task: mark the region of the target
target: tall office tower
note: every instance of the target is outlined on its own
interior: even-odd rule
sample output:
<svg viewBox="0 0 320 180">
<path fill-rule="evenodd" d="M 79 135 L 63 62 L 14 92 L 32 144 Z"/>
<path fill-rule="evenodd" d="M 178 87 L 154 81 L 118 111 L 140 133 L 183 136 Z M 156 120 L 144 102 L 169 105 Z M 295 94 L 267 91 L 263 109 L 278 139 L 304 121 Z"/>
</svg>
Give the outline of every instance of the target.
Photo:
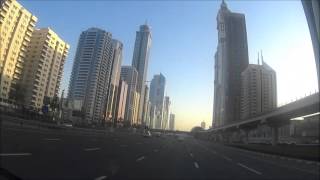
<svg viewBox="0 0 320 180">
<path fill-rule="evenodd" d="M 163 113 L 163 118 L 162 129 L 167 129 L 169 125 L 169 118 L 170 104 L 171 104 L 169 96 L 165 96 L 164 100 Z"/>
<path fill-rule="evenodd" d="M 225 2 L 223 1 L 217 16 L 218 42 L 217 51 L 215 55 L 215 64 L 214 97 L 214 114 L 212 127 L 222 126 L 236 121 L 240 119 L 241 87 L 241 73 L 248 65 L 248 55 L 247 38 L 245 18 L 245 14 L 234 13 L 229 10 Z"/>
<path fill-rule="evenodd" d="M 241 119 L 245 119 L 253 117 L 262 113 L 267 112 L 274 110 L 277 106 L 277 97 L 276 76 L 276 72 L 269 66 L 264 62 L 262 62 L 262 65 L 250 64 L 245 71 L 242 72 L 241 77 L 242 82 L 241 93 L 242 97 L 241 98 Z"/>
<path fill-rule="evenodd" d="M 31 39 L 32 33 L 34 29 L 37 18 L 34 16 L 20 4 L 15 0 L 1 0 L 0 5 L 0 93 L 0 99 L 4 99 L 6 100 L 10 99 L 16 101 L 20 103 L 23 98 L 24 97 L 17 95 L 22 92 L 22 88 L 19 84 L 22 79 L 22 69 L 24 65 L 25 57 L 28 45 Z"/>
<path fill-rule="evenodd" d="M 144 86 L 145 90 L 143 103 L 144 103 L 142 114 L 143 114 L 143 119 L 142 117 L 143 121 L 142 124 L 145 125 L 146 125 L 149 118 L 148 108 L 149 102 L 149 87 L 146 85 Z"/>
<path fill-rule="evenodd" d="M 132 124 L 135 119 L 134 113 L 137 108 L 135 105 L 136 105 L 136 101 L 135 100 L 137 95 L 135 95 L 136 91 L 137 82 L 138 74 L 137 70 L 134 67 L 130 66 L 121 66 L 121 74 L 120 79 L 126 81 L 126 82 L 128 85 L 128 89 L 127 93 L 125 113 L 124 120 L 126 125 L 132 125 Z"/>
<path fill-rule="evenodd" d="M 317 71 L 318 79 L 318 89 L 320 89 L 320 67 L 319 63 L 320 55 L 320 1 L 318 0 L 301 0 L 304 10 L 308 24 L 312 42 L 314 51 L 314 54 Z"/>
<path fill-rule="evenodd" d="M 115 111 L 116 117 L 116 122 L 118 123 L 122 123 L 123 125 L 125 116 L 125 111 L 127 100 L 128 85 L 125 81 L 121 80 L 120 79 L 119 86 L 117 96 L 118 96 L 117 99 Z"/>
<path fill-rule="evenodd" d="M 69 45 L 58 36 L 54 31 L 49 28 L 43 28 L 34 30 L 30 43 L 27 49 L 26 59 L 25 64 L 23 71 L 23 79 L 22 83 L 24 88 L 25 98 L 25 104 L 30 105 L 37 108 L 41 108 L 44 104 L 48 104 L 53 97 L 58 97 L 58 94 L 65 61 L 66 60 L 69 48 Z"/>
<path fill-rule="evenodd" d="M 145 92 L 145 88 L 144 86 L 146 81 L 148 68 L 149 57 L 151 45 L 151 31 L 150 27 L 146 24 L 140 26 L 140 30 L 136 32 L 136 36 L 134 50 L 132 64 L 133 67 L 135 67 L 138 73 L 137 87 L 137 91 L 140 95 L 139 105 L 138 116 L 138 120 L 140 124 L 143 120 L 143 112 Z"/>
<path fill-rule="evenodd" d="M 80 36 L 76 53 L 69 87 L 69 101 L 73 103 L 73 110 L 82 112 L 82 118 L 85 124 L 96 124 L 103 123 L 103 121 L 107 96 L 109 82 L 109 78 L 111 69 L 113 53 L 112 48 L 112 37 L 111 33 L 105 31 L 97 28 L 90 28 L 87 30 L 82 32 Z"/>
<path fill-rule="evenodd" d="M 169 130 L 173 131 L 174 129 L 175 131 L 175 114 L 172 114 L 171 112 L 170 117 Z"/>
<path fill-rule="evenodd" d="M 163 108 L 164 104 L 165 86 L 166 80 L 165 82 L 165 78 L 161 73 L 158 75 L 154 75 L 150 85 L 150 92 L 149 97 L 151 104 L 151 111 L 155 112 L 154 113 L 154 115 L 152 118 L 153 123 L 152 121 L 153 128 L 157 129 L 161 129 L 162 128 Z"/>
<path fill-rule="evenodd" d="M 113 55 L 112 61 L 110 78 L 109 83 L 107 102 L 106 112 L 105 116 L 106 120 L 110 121 L 116 119 L 115 109 L 117 101 L 118 86 L 119 86 L 120 75 L 122 59 L 122 54 L 123 46 L 121 42 L 117 40 L 113 39 L 112 41 Z"/>
</svg>

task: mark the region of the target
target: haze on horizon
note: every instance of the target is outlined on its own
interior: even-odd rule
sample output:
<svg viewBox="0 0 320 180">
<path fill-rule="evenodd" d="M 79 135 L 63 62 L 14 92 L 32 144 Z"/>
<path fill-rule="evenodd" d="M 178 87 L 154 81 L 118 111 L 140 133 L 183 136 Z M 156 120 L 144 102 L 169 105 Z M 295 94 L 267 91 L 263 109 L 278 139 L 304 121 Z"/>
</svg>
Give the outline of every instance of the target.
<svg viewBox="0 0 320 180">
<path fill-rule="evenodd" d="M 216 17 L 221 1 L 136 1 L 132 2 L 100 1 L 56 1 L 20 1 L 23 5 L 37 16 L 42 18 L 38 22 L 37 27 L 45 27 L 49 26 L 61 36 L 71 47 L 64 71 L 61 89 L 67 90 L 78 39 L 81 32 L 91 27 L 98 27 L 111 32 L 114 38 L 124 42 L 124 60 L 123 65 L 131 65 L 135 37 L 135 33 L 146 20 L 152 28 L 152 43 L 148 75 L 148 80 L 152 79 L 153 75 L 161 72 L 167 79 L 167 93 L 172 101 L 172 112 L 176 114 L 176 130 L 190 130 L 193 126 L 199 126 L 204 119 L 207 127 L 211 125 L 213 104 L 214 56 L 217 45 Z M 228 8 L 232 11 L 246 14 L 246 23 L 249 51 L 249 62 L 256 64 L 258 51 L 262 50 L 265 61 L 277 72 L 278 104 L 282 104 L 297 98 L 318 90 L 317 84 L 315 63 L 309 30 L 302 6 L 300 1 L 227 1 Z"/>
</svg>

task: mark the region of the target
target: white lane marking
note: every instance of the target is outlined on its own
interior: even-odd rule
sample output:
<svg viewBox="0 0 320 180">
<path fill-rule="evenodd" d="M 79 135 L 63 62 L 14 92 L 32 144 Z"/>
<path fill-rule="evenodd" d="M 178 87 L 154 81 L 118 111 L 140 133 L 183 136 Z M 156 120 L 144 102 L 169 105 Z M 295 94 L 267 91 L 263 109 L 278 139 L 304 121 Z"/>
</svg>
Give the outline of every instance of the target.
<svg viewBox="0 0 320 180">
<path fill-rule="evenodd" d="M 240 163 L 238 163 L 238 165 L 246 169 L 259 175 L 262 175 L 262 173 L 253 169 L 246 166 Z"/>
<path fill-rule="evenodd" d="M 199 143 L 196 143 L 206 150 L 213 154 L 217 154 L 217 152 L 208 148 L 205 146 Z"/>
<path fill-rule="evenodd" d="M 197 162 L 194 162 L 194 165 L 198 170 L 199 166 Z"/>
<path fill-rule="evenodd" d="M 194 157 L 192 153 L 190 153 L 190 156 L 193 158 Z"/>
<path fill-rule="evenodd" d="M 58 138 L 47 138 L 43 140 L 52 141 L 60 141 L 60 139 Z"/>
<path fill-rule="evenodd" d="M 146 158 L 143 156 L 141 157 L 140 157 L 135 161 L 138 162 L 142 160 Z"/>
<path fill-rule="evenodd" d="M 100 148 L 85 148 L 84 151 L 93 151 L 100 150 Z"/>
<path fill-rule="evenodd" d="M 226 156 L 222 156 L 223 158 L 229 161 L 232 161 L 232 159 Z"/>
<path fill-rule="evenodd" d="M 210 152 L 214 154 L 217 154 L 217 152 L 212 150 Z"/>
<path fill-rule="evenodd" d="M 266 163 L 274 165 L 279 167 L 292 169 L 307 173 L 313 174 L 315 175 L 319 175 L 318 171 L 315 172 L 303 169 L 297 168 L 290 166 L 282 165 L 278 163 L 274 162 L 270 159 L 271 160 L 267 160 L 263 159 L 248 155 L 244 154 L 243 155 L 252 159 L 253 159 L 265 162 Z M 294 161 L 297 159 L 291 159 L 290 160 Z M 269 155 L 268 155 L 268 157 L 273 157 Z"/>
<path fill-rule="evenodd" d="M 0 156 L 29 156 L 33 154 L 30 153 L 0 153 Z"/>
<path fill-rule="evenodd" d="M 154 149 L 154 152 L 158 152 L 159 150 L 158 149 Z"/>
<path fill-rule="evenodd" d="M 102 176 L 95 178 L 95 180 L 102 180 L 107 179 L 107 176 Z"/>
</svg>

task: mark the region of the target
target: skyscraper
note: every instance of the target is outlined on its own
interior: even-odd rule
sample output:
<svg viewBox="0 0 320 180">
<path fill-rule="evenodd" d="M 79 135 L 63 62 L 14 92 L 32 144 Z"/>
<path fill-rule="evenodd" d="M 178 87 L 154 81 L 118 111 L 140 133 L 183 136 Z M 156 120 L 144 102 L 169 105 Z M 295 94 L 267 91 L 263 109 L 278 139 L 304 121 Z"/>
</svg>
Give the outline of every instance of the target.
<svg viewBox="0 0 320 180">
<path fill-rule="evenodd" d="M 138 73 L 136 69 L 134 67 L 130 66 L 121 66 L 121 74 L 120 79 L 125 81 L 128 85 L 127 95 L 126 102 L 125 114 L 124 119 L 126 125 L 132 125 L 136 120 L 135 114 L 136 115 L 137 114 L 137 110 L 138 108 L 136 102 L 137 97 L 136 90 Z"/>
<path fill-rule="evenodd" d="M 53 31 L 49 28 L 43 28 L 34 30 L 30 43 L 27 49 L 27 52 L 24 70 L 23 71 L 23 84 L 25 96 L 25 104 L 30 105 L 37 108 L 41 108 L 45 100 L 48 104 L 53 97 L 58 97 L 58 95 L 62 73 L 65 61 L 67 56 L 69 45 L 65 42 Z"/>
<path fill-rule="evenodd" d="M 138 107 L 139 109 L 140 94 L 136 91 L 134 91 L 133 94 L 133 104 L 132 108 L 133 106 L 132 111 L 133 113 L 132 114 L 131 125 L 140 125 L 141 123 L 138 119 L 138 109 L 139 111 Z"/>
<path fill-rule="evenodd" d="M 122 58 L 122 54 L 123 46 L 121 42 L 117 40 L 113 39 L 112 42 L 113 55 L 111 69 L 108 92 L 107 103 L 105 118 L 106 117 L 105 121 L 106 120 L 115 120 L 116 116 L 115 108 L 116 106 L 118 89 L 120 77 Z"/>
<path fill-rule="evenodd" d="M 246 119 L 258 115 L 262 113 L 267 112 L 274 110 L 277 106 L 277 97 L 276 76 L 276 72 L 272 68 L 262 61 L 262 65 L 251 64 L 247 67 L 245 71 L 242 72 L 241 77 L 242 81 L 241 94 L 241 119 Z"/>
<path fill-rule="evenodd" d="M 173 131 L 174 129 L 175 131 L 175 114 L 172 114 L 171 112 L 170 117 L 169 130 Z"/>
<path fill-rule="evenodd" d="M 146 125 L 148 120 L 149 120 L 149 111 L 148 113 L 149 109 L 149 88 L 146 84 L 144 88 L 145 88 L 144 98 L 143 102 L 144 102 L 143 110 L 142 114 L 143 112 L 143 119 L 142 117 L 143 121 L 142 124 Z"/>
<path fill-rule="evenodd" d="M 84 123 L 95 124 L 103 123 L 102 121 L 104 117 L 109 81 L 109 77 L 111 72 L 112 58 L 112 38 L 110 33 L 98 28 L 90 28 L 87 30 L 82 32 L 80 36 L 76 53 L 69 87 L 69 101 L 72 102 L 74 110 L 80 110 L 83 114 Z"/>
<path fill-rule="evenodd" d="M 163 114 L 163 118 L 162 129 L 167 129 L 169 125 L 169 119 L 170 107 L 171 101 L 170 103 L 170 98 L 169 96 L 165 96 L 164 101 Z"/>
<path fill-rule="evenodd" d="M 245 14 L 235 13 L 231 12 L 227 7 L 226 3 L 223 1 L 217 16 L 218 42 L 217 51 L 215 55 L 215 64 L 214 71 L 215 69 L 214 92 L 214 114 L 212 127 L 220 126 L 231 123 L 240 119 L 241 87 L 241 73 L 248 65 L 248 55 L 247 38 L 245 18 Z"/>
<path fill-rule="evenodd" d="M 37 18 L 34 16 L 19 3 L 15 0 L 1 0 L 0 5 L 0 93 L 0 99 L 12 99 L 16 101 L 20 101 L 24 98 L 21 95 L 19 100 L 17 94 L 22 92 L 22 87 L 19 85 L 22 79 L 22 71 L 24 64 L 27 47 L 31 39 L 32 33 L 34 29 Z"/>
<path fill-rule="evenodd" d="M 138 112 L 138 120 L 140 124 L 143 120 L 143 114 L 145 91 L 145 84 L 147 76 L 149 57 L 151 45 L 151 31 L 150 27 L 146 24 L 140 26 L 140 30 L 136 32 L 136 36 L 133 55 L 132 66 L 135 67 L 138 73 L 137 86 L 137 91 L 140 95 L 139 105 Z"/>
<path fill-rule="evenodd" d="M 165 78 L 161 73 L 159 74 L 154 76 L 151 82 L 150 86 L 150 90 L 149 97 L 151 105 L 151 112 L 155 112 L 150 114 L 154 115 L 151 118 L 152 123 L 151 123 L 153 128 L 157 129 L 161 129 L 162 128 L 163 112 L 164 101 L 165 89 L 165 85 L 166 83 Z"/>
<path fill-rule="evenodd" d="M 125 81 L 121 80 L 120 79 L 117 96 L 119 96 L 115 99 L 117 99 L 115 111 L 116 117 L 116 122 L 118 123 L 122 123 L 123 125 L 125 116 L 125 111 L 127 100 L 128 85 Z"/>
</svg>

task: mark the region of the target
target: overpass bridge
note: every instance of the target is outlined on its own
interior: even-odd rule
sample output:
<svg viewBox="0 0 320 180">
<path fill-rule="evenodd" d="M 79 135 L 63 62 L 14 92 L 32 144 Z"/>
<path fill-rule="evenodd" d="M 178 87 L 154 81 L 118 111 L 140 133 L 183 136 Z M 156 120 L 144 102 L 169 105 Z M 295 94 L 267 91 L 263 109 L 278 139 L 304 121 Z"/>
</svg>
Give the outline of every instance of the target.
<svg viewBox="0 0 320 180">
<path fill-rule="evenodd" d="M 222 135 L 228 139 L 231 133 L 236 132 L 244 132 L 246 137 L 244 138 L 248 139 L 248 132 L 256 128 L 262 124 L 268 125 L 272 130 L 272 143 L 273 145 L 277 144 L 279 137 L 278 131 L 281 126 L 289 124 L 291 119 L 294 118 L 303 116 L 319 112 L 319 92 L 315 93 L 298 100 L 282 106 L 277 108 L 273 111 L 258 115 L 258 116 L 254 117 L 244 120 L 239 120 L 233 123 L 225 125 L 219 127 L 215 127 L 201 133 L 206 133 L 210 136 Z"/>
</svg>

